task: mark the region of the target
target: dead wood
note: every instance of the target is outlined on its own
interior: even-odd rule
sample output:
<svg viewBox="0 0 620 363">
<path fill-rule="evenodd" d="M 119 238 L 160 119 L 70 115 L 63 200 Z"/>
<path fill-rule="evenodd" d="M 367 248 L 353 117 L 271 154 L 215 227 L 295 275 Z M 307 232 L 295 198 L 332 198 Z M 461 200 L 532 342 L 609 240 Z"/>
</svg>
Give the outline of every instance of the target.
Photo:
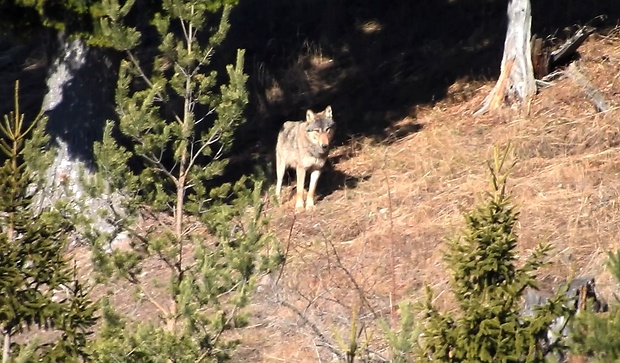
<svg viewBox="0 0 620 363">
<path fill-rule="evenodd" d="M 587 26 L 582 27 L 558 49 L 550 53 L 549 65 L 550 69 L 552 69 L 557 66 L 566 63 L 589 36 L 591 34 L 594 32 L 595 28 Z"/>
<path fill-rule="evenodd" d="M 481 107 L 474 115 L 479 115 L 498 108 L 506 101 L 529 102 L 536 92 L 536 86 L 531 55 L 531 7 L 530 0 L 511 0 L 508 5 L 508 26 L 501 66 L 500 75 L 498 81 L 491 92 L 485 99 Z"/>
<path fill-rule="evenodd" d="M 566 72 L 567 76 L 572 80 L 583 90 L 595 107 L 598 112 L 604 112 L 610 109 L 610 105 L 606 99 L 602 92 L 595 87 L 579 69 L 579 68 L 575 61 L 568 66 Z"/>
<path fill-rule="evenodd" d="M 559 66 L 567 64 L 579 48 L 589 36 L 594 32 L 595 28 L 587 26 L 582 27 L 560 47 L 554 51 L 550 51 L 550 44 L 545 44 L 546 42 L 541 38 L 534 35 L 531 41 L 532 57 L 535 79 L 542 79 Z"/>
<path fill-rule="evenodd" d="M 550 73 L 550 54 L 549 47 L 545 43 L 543 39 L 534 35 L 531 40 L 532 56 L 532 61 L 534 72 L 535 79 L 541 79 L 545 76 Z"/>
</svg>

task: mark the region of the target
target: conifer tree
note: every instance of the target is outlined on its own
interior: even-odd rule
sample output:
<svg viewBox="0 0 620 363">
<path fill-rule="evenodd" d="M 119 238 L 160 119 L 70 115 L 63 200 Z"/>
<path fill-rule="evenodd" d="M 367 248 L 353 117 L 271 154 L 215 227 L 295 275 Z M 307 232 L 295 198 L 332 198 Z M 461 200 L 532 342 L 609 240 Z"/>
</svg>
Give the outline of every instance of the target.
<svg viewBox="0 0 620 363">
<path fill-rule="evenodd" d="M 95 322 L 95 306 L 88 297 L 88 292 L 76 277 L 75 269 L 64 255 L 69 234 L 74 227 L 67 204 L 59 201 L 56 205 L 41 209 L 37 194 L 44 183 L 45 171 L 51 161 L 52 154 L 45 151 L 47 137 L 44 132 L 45 119 L 39 116 L 31 125 L 24 125 L 24 115 L 19 113 L 16 83 L 15 98 L 15 111 L 4 117 L 4 122 L 0 123 L 0 331 L 3 336 L 3 363 L 7 363 L 26 348 L 14 340 L 15 336 L 35 328 L 50 330 L 58 333 L 55 339 L 38 343 L 34 339 L 28 347 L 30 361 L 56 362 L 79 361 L 88 356 L 87 339 Z"/>
<path fill-rule="evenodd" d="M 610 304 L 609 312 L 605 314 L 599 314 L 589 309 L 582 310 L 576 317 L 571 327 L 571 338 L 570 347 L 572 352 L 577 354 L 589 356 L 593 358 L 592 362 L 616 362 L 620 360 L 620 305 L 618 296 L 614 296 L 615 301 Z M 617 283 L 620 283 L 620 250 L 615 253 L 609 253 L 608 268 L 614 277 Z"/>
<path fill-rule="evenodd" d="M 116 100 L 118 123 L 108 123 L 103 141 L 95 146 L 99 179 L 88 182 L 90 191 L 95 197 L 108 196 L 110 207 L 102 212 L 105 218 L 130 240 L 128 250 L 109 247 L 116 234 L 93 234 L 96 264 L 104 274 L 124 279 L 136 288 L 137 295 L 159 312 L 159 320 L 140 322 L 115 310 L 111 304 L 104 304 L 104 323 L 95 353 L 96 359 L 105 362 L 179 362 L 220 361 L 229 358 L 236 342 L 226 338 L 226 331 L 246 324 L 243 309 L 248 303 L 258 272 L 271 262 L 261 252 L 271 236 L 265 232 L 260 183 L 248 176 L 234 182 L 223 182 L 220 178 L 227 164 L 226 156 L 233 143 L 235 129 L 244 121 L 243 110 L 247 103 L 246 80 L 243 51 L 238 51 L 235 63 L 226 67 L 228 82 L 219 87 L 218 76 L 210 63 L 228 28 L 229 5 L 213 0 L 180 0 L 164 1 L 152 20 L 151 40 L 157 39 L 158 47 L 138 55 L 137 48 L 142 38 L 139 31 L 124 24 L 125 17 L 131 10 L 131 0 L 122 5 L 112 0 L 105 3 L 105 14 L 100 25 L 105 35 L 100 45 L 114 47 L 127 55 L 120 68 Z M 146 286 L 144 266 L 154 261 L 163 267 L 169 280 L 160 283 L 165 296 L 156 297 Z M 121 135 L 122 145 L 112 136 L 114 131 Z M 149 225 L 137 225 L 139 219 Z M 219 17 L 219 25 L 211 24 Z M 156 54 L 151 59 L 145 53 Z"/>
<path fill-rule="evenodd" d="M 445 259 L 451 275 L 451 288 L 459 309 L 455 312 L 442 312 L 432 304 L 432 291 L 428 288 L 428 298 L 422 309 L 423 315 L 418 356 L 421 361 L 480 362 L 543 362 L 545 354 L 559 347 L 562 342 L 558 340 L 548 347 L 539 344 L 539 338 L 544 337 L 554 318 L 568 313 L 563 296 L 559 293 L 546 304 L 536 309 L 534 316 L 525 316 L 520 313 L 520 301 L 526 287 L 535 287 L 535 272 L 542 266 L 551 246 L 541 243 L 522 267 L 517 267 L 517 235 L 515 229 L 518 213 L 506 191 L 507 172 L 504 171 L 508 148 L 501 155 L 496 148 L 493 163 L 489 164 L 491 185 L 486 202 L 465 215 L 466 226 L 461 235 L 449 241 Z"/>
</svg>

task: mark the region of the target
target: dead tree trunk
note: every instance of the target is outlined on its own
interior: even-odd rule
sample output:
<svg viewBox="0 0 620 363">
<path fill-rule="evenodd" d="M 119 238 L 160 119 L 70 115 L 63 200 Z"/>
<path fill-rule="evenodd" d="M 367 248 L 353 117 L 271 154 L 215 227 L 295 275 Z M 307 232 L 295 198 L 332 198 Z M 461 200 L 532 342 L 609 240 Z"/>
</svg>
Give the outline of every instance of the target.
<svg viewBox="0 0 620 363">
<path fill-rule="evenodd" d="M 528 103 L 536 92 L 536 87 L 531 57 L 531 7 L 530 0 L 510 0 L 507 11 L 508 17 L 508 25 L 499 79 L 491 92 L 485 99 L 481 108 L 474 115 L 479 115 L 497 109 L 505 103 L 513 103 L 517 102 Z"/>
</svg>

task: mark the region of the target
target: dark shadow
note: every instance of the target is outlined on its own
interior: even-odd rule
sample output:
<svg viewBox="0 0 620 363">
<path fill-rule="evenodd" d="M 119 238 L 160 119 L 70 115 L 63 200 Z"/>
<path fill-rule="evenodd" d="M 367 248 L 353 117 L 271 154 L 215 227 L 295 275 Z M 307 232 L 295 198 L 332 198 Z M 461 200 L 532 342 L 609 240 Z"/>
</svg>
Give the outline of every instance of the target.
<svg viewBox="0 0 620 363">
<path fill-rule="evenodd" d="M 250 103 L 246 113 L 248 122 L 238 130 L 232 155 L 251 162 L 233 163 L 227 170 L 233 173 L 248 172 L 258 164 L 267 166 L 274 150 L 278 131 L 285 120 L 303 120 L 306 109 L 320 110 L 332 104 L 337 125 L 336 145 L 348 145 L 355 137 L 370 138 L 377 142 L 390 143 L 420 131 L 423 126 L 417 119 L 416 110 L 420 105 L 430 105 L 450 95 L 450 87 L 457 82 L 481 82 L 497 78 L 506 29 L 506 2 L 494 0 L 398 0 L 387 2 L 372 0 L 242 0 L 232 13 L 230 33 L 213 59 L 220 77 L 225 80 L 224 64 L 233 63 L 236 48 L 246 49 L 245 69 L 249 76 Z M 68 142 L 71 155 L 85 161 L 92 160 L 92 142 L 101 138 L 105 120 L 115 117 L 114 106 L 117 60 L 102 49 L 90 49 L 86 66 L 77 71 L 73 81 L 65 85 L 61 102 L 49 115 L 48 129 L 52 135 Z M 533 0 L 533 32 L 557 45 L 568 37 L 575 24 L 586 24 L 600 28 L 616 25 L 620 16 L 619 0 L 579 0 L 567 2 L 563 0 Z M 13 80 L 22 79 L 23 108 L 32 118 L 37 113 L 46 90 L 45 79 L 52 57 L 48 51 L 40 58 L 43 66 L 27 67 L 32 49 L 19 50 L 16 54 L 21 61 L 3 64 L 4 46 L 0 41 L 1 111 L 12 110 Z M 149 9 L 150 2 L 138 1 L 139 9 Z M 46 39 L 42 48 L 53 46 L 56 39 Z M 335 157 L 335 163 L 354 154 Z M 145 34 L 145 48 L 149 48 L 149 36 Z M 473 91 L 460 100 L 474 95 Z"/>
<path fill-rule="evenodd" d="M 60 100 L 46 113 L 48 117 L 47 130 L 54 140 L 59 139 L 66 143 L 70 156 L 84 162 L 88 166 L 92 167 L 94 162 L 93 143 L 102 139 L 105 125 L 107 121 L 116 119 L 114 103 L 115 98 L 117 71 L 120 61 L 119 56 L 108 50 L 97 48 L 88 48 L 83 65 L 71 70 L 72 76 L 62 88 L 61 94 L 53 96 Z M 58 70 L 52 66 L 51 73 Z M 55 72 L 51 75 L 55 78 Z"/>
<path fill-rule="evenodd" d="M 101 140 L 106 120 L 116 119 L 114 103 L 117 73 L 120 57 L 112 52 L 98 48 L 87 48 L 84 64 L 80 67 L 69 61 L 64 66 L 67 72 L 71 75 L 60 91 L 47 96 L 53 100 L 46 102 L 52 106 L 45 114 L 48 118 L 47 129 L 52 141 L 62 140 L 66 143 L 70 156 L 83 162 L 88 166 L 92 166 L 94 161 L 93 148 L 94 142 Z M 20 80 L 19 100 L 20 104 L 20 113 L 24 113 L 26 122 L 30 123 L 41 110 L 48 90 L 48 78 L 59 69 L 53 62 L 59 52 L 61 43 L 53 31 L 42 29 L 39 35 L 25 41 L 9 36 L 0 39 L 0 53 L 10 54 L 11 58 L 4 65 L 0 64 L 0 94 L 1 98 L 0 111 L 2 115 L 14 110 L 13 94 L 15 81 Z"/>
<path fill-rule="evenodd" d="M 371 175 L 363 176 L 352 176 L 331 167 L 326 167 L 321 174 L 318 183 L 316 193 L 316 201 L 321 200 L 326 197 L 337 191 L 345 189 L 355 189 L 359 183 L 369 179 Z M 296 186 L 296 180 L 295 171 L 291 169 L 287 169 L 283 181 L 283 190 L 284 198 L 288 201 L 287 188 L 294 187 Z M 307 175 L 304 188 L 307 192 L 308 187 L 309 178 Z M 275 184 L 275 178 L 272 182 Z M 293 192 L 293 197 L 296 192 Z"/>
<path fill-rule="evenodd" d="M 369 0 L 274 0 L 270 1 L 244 0 L 232 12 L 230 33 L 225 44 L 228 49 L 246 48 L 246 69 L 250 76 L 250 106 L 247 113 L 249 121 L 240 132 L 241 145 L 253 145 L 260 153 L 271 153 L 279 126 L 286 120 L 302 120 L 307 108 L 319 110 L 331 104 L 338 127 L 337 141 L 344 144 L 352 135 L 372 138 L 377 141 L 390 142 L 419 131 L 422 126 L 416 125 L 416 106 L 430 105 L 447 97 L 450 86 L 457 82 L 481 82 L 497 78 L 506 34 L 506 2 L 489 0 L 431 0 L 409 1 L 405 0 L 385 2 Z M 578 1 L 542 0 L 533 2 L 533 33 L 559 43 L 572 34 L 564 29 L 577 24 L 588 24 L 600 28 L 615 25 L 620 17 L 620 8 L 616 0 Z M 405 118 L 412 118 L 411 126 L 393 126 Z M 475 94 L 472 90 L 465 99 Z"/>
<path fill-rule="evenodd" d="M 46 92 L 46 78 L 49 61 L 47 54 L 47 45 L 49 41 L 49 32 L 42 32 L 27 42 L 7 33 L 0 38 L 0 118 L 15 110 L 14 98 L 15 82 L 19 80 L 19 103 L 20 113 L 24 114 L 26 123 L 30 124 L 40 111 L 43 98 Z"/>
<path fill-rule="evenodd" d="M 413 122 L 415 123 L 409 123 L 402 125 L 390 126 L 385 129 L 384 135 L 384 142 L 389 143 L 402 139 L 409 135 L 416 133 L 422 130 L 424 126 L 421 124 Z"/>
<path fill-rule="evenodd" d="M 345 189 L 355 189 L 359 183 L 369 179 L 371 175 L 361 176 L 357 176 L 349 175 L 339 170 L 331 168 L 326 168 L 321 175 L 317 188 L 317 200 L 320 200 L 328 196 L 337 191 Z"/>
</svg>

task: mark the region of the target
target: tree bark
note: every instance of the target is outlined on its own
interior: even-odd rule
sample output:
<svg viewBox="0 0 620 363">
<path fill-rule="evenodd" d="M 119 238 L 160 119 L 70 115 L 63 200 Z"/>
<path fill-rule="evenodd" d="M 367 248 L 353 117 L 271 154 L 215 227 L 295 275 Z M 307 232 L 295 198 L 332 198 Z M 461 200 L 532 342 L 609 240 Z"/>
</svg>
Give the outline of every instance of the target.
<svg viewBox="0 0 620 363">
<path fill-rule="evenodd" d="M 8 363 L 9 361 L 9 357 L 11 341 L 11 337 L 7 329 L 4 333 L 3 346 L 3 355 L 2 362 L 4 363 Z"/>
<path fill-rule="evenodd" d="M 510 0 L 507 11 L 508 17 L 508 26 L 499 79 L 491 92 L 485 99 L 480 109 L 474 115 L 479 115 L 496 109 L 507 103 L 523 103 L 528 104 L 536 92 L 536 86 L 531 56 L 531 7 L 530 0 Z"/>
<path fill-rule="evenodd" d="M 93 219 L 93 225 L 99 231 L 111 232 L 115 229 L 96 213 L 99 209 L 107 207 L 107 202 L 102 199 L 88 198 L 80 179 L 80 175 L 83 170 L 88 178 L 94 171 L 94 163 L 93 146 L 95 141 L 101 140 L 106 120 L 115 119 L 114 99 L 118 65 L 120 61 L 116 54 L 108 50 L 88 47 L 83 40 L 76 38 L 69 38 L 60 32 L 57 37 L 56 52 L 53 56 L 54 61 L 50 68 L 46 82 L 48 91 L 43 100 L 41 107 L 48 119 L 46 128 L 56 146 L 56 158 L 47 173 L 48 185 L 41 198 L 44 207 L 60 198 L 76 198 L 82 200 L 86 206 L 83 212 Z"/>
</svg>

